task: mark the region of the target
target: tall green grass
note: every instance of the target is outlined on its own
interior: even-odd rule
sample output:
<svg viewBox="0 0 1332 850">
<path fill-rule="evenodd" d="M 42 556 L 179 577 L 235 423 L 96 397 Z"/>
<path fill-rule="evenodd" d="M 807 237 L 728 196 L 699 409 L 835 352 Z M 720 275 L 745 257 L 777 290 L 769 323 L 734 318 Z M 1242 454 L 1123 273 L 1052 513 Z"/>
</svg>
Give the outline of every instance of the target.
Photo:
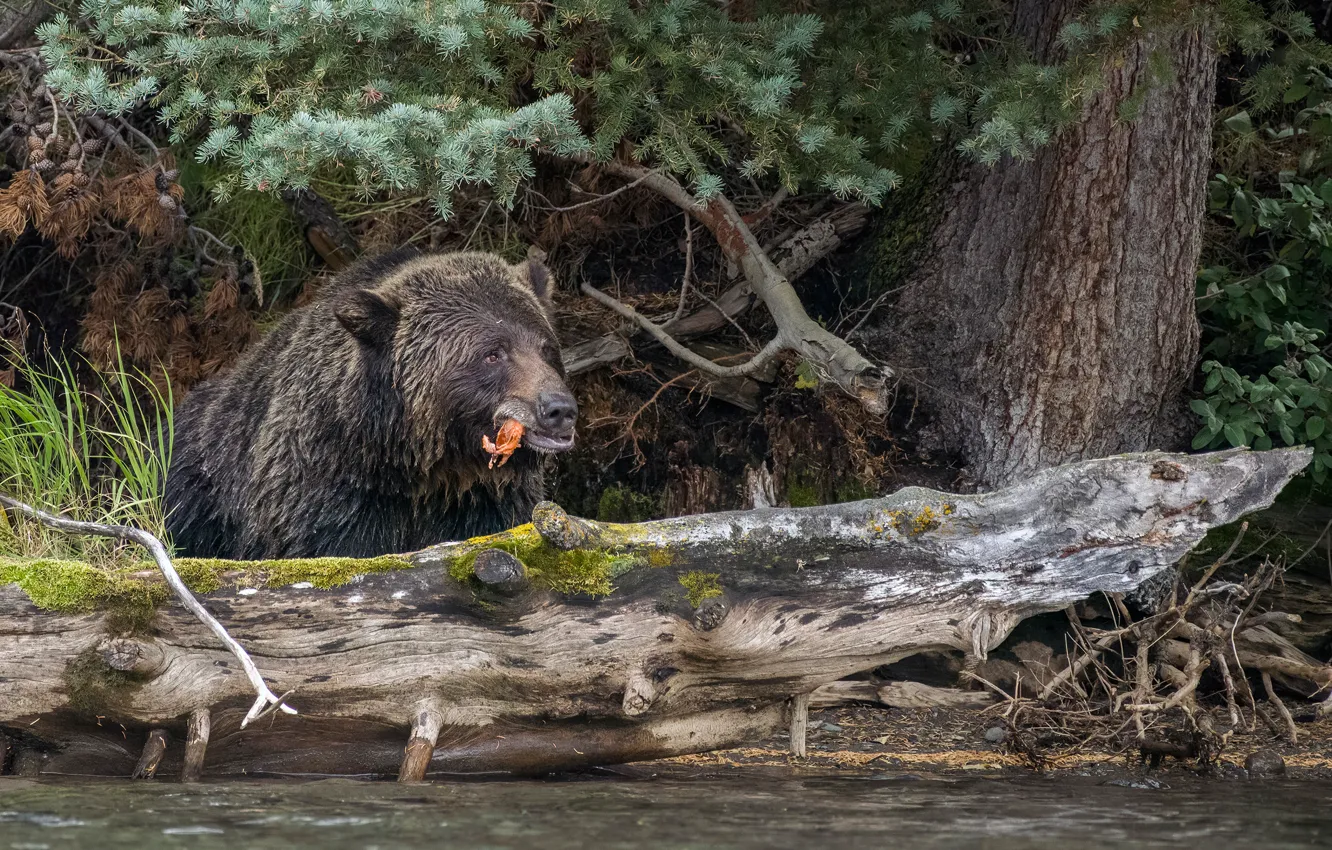
<svg viewBox="0 0 1332 850">
<path fill-rule="evenodd" d="M 0 491 L 41 509 L 82 521 L 137 526 L 162 537 L 165 533 L 163 490 L 172 447 L 171 391 L 158 389 L 144 374 L 125 369 L 122 362 L 110 370 L 76 369 L 71 362 L 55 357 L 45 369 L 11 354 L 17 375 L 14 387 L 0 386 Z M 112 540 L 79 536 L 51 530 L 31 521 L 7 521 L 0 512 L 0 555 L 65 558 L 104 564 L 115 561 L 124 545 Z"/>
</svg>

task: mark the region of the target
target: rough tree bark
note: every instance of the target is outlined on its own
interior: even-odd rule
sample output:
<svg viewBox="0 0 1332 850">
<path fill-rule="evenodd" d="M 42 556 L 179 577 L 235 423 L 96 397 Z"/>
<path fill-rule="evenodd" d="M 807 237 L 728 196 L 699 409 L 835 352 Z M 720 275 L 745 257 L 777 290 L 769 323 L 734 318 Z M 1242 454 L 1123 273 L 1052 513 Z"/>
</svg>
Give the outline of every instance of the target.
<svg viewBox="0 0 1332 850">
<path fill-rule="evenodd" d="M 1212 527 L 1265 507 L 1310 458 L 1309 449 L 1203 455 L 1128 455 L 1066 465 L 996 493 L 959 497 L 914 487 L 885 498 L 818 508 L 753 510 L 619 526 L 578 520 L 545 503 L 530 524 L 499 535 L 371 561 L 183 562 L 177 565 L 276 687 L 301 715 L 270 714 L 243 730 L 238 729 L 253 692 L 218 639 L 177 603 L 141 610 L 155 573 L 103 588 L 100 610 L 60 611 L 34 605 L 78 583 L 79 565 L 0 564 L 14 583 L 0 586 L 0 733 L 18 744 L 27 770 L 130 775 L 147 740 L 158 776 L 179 775 L 183 752 L 169 741 L 193 740 L 191 777 L 246 773 L 396 773 L 410 780 L 438 771 L 543 771 L 674 755 L 749 743 L 789 724 L 788 700 L 844 677 L 924 650 L 956 648 L 981 658 L 1029 614 L 1062 608 L 1097 591 L 1125 592 L 1176 562 Z"/>
<path fill-rule="evenodd" d="M 936 428 L 943 447 L 963 454 L 980 483 L 998 487 L 1056 463 L 1126 451 L 1173 447 L 1187 413 L 1176 404 L 1196 361 L 1198 338 L 1194 291 L 1210 140 L 1216 57 L 1205 27 L 1175 32 L 1145 32 L 1104 63 L 1105 88 L 1087 103 L 1081 120 L 1028 162 L 1006 160 L 990 168 L 950 156 L 920 205 L 929 235 L 914 242 L 915 261 L 901 268 L 902 257 L 882 255 L 891 282 L 906 284 L 899 302 L 890 363 L 914 377 L 936 413 Z M 1055 36 L 1078 1 L 1020 0 L 1013 24 L 1037 57 L 1056 57 Z M 1153 82 L 1148 62 L 1156 50 L 1172 62 L 1173 79 Z M 1135 120 L 1121 120 L 1119 106 L 1147 87 Z M 891 252 L 912 241 L 890 231 L 885 244 Z"/>
<path fill-rule="evenodd" d="M 53 12 L 53 8 L 47 0 L 6 0 L 0 3 L 0 49 L 11 48 L 28 39 L 39 25 Z"/>
</svg>

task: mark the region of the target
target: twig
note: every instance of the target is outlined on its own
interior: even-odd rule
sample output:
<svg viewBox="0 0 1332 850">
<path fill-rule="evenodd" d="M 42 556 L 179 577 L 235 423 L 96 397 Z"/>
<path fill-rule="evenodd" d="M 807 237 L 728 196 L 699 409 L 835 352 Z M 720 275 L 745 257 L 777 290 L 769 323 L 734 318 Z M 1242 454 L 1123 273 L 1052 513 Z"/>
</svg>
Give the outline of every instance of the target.
<svg viewBox="0 0 1332 850">
<path fill-rule="evenodd" d="M 587 283 L 583 283 L 580 290 L 625 318 L 635 322 L 672 353 L 700 371 L 718 377 L 745 377 L 757 371 L 787 346 L 780 335 L 776 337 L 749 360 L 737 366 L 723 367 L 693 351 L 676 340 L 655 323 L 640 314 L 632 307 L 599 290 Z"/>
<path fill-rule="evenodd" d="M 1280 698 L 1276 695 L 1270 674 L 1265 671 L 1261 671 L 1261 676 L 1269 702 L 1275 706 L 1285 722 L 1291 745 L 1297 744 L 1298 735 L 1296 726 L 1291 714 Z"/>
<path fill-rule="evenodd" d="M 297 714 L 296 710 L 288 706 L 269 689 L 247 652 L 229 634 L 226 630 L 198 601 L 180 578 L 163 543 L 149 532 L 135 528 L 72 520 L 39 510 L 0 493 L 0 504 L 56 530 L 131 541 L 149 550 L 166 581 L 182 604 L 212 631 L 238 660 L 257 695 L 257 699 L 241 724 L 242 729 L 259 716 L 267 706 L 273 705 L 290 714 Z"/>
<path fill-rule="evenodd" d="M 1139 635 L 1136 657 L 1136 687 L 1134 693 L 1136 705 L 1130 707 L 1134 714 L 1134 721 L 1139 742 L 1145 739 L 1145 730 L 1141 712 L 1152 691 L 1152 670 L 1149 659 L 1149 650 L 1150 644 L 1147 635 Z"/>
<path fill-rule="evenodd" d="M 1191 589 L 1182 607 L 1188 610 L 1197 595 L 1219 569 L 1228 562 L 1229 558 L 1236 550 L 1243 539 L 1248 527 L 1248 521 L 1241 523 L 1235 538 L 1225 552 L 1207 568 L 1202 576 Z"/>
<path fill-rule="evenodd" d="M 671 321 L 679 321 L 682 316 L 687 305 L 691 279 L 693 274 L 694 255 L 693 248 L 693 232 L 691 222 L 691 217 L 687 211 L 684 215 L 684 221 L 686 241 L 685 252 L 685 266 L 677 308 Z"/>
<path fill-rule="evenodd" d="M 597 195 L 589 200 L 562 207 L 552 207 L 551 212 L 566 212 L 586 206 L 603 202 L 631 189 L 641 184 L 656 173 L 651 171 L 637 179 L 610 192 Z"/>
<path fill-rule="evenodd" d="M 50 105 L 52 116 L 52 129 L 46 141 L 48 145 L 58 138 L 60 121 L 60 111 L 56 100 L 49 86 L 46 89 L 46 97 Z"/>
<path fill-rule="evenodd" d="M 1222 676 L 1225 688 L 1225 696 L 1232 729 L 1239 728 L 1242 722 L 1236 700 L 1236 689 L 1234 680 L 1230 670 L 1229 663 L 1221 649 L 1217 647 L 1213 652 L 1213 659 Z"/>
<path fill-rule="evenodd" d="M 160 151 L 156 144 L 150 138 L 131 123 L 122 118 L 117 120 L 125 130 L 136 137 L 148 146 L 155 158 L 160 155 Z"/>
</svg>

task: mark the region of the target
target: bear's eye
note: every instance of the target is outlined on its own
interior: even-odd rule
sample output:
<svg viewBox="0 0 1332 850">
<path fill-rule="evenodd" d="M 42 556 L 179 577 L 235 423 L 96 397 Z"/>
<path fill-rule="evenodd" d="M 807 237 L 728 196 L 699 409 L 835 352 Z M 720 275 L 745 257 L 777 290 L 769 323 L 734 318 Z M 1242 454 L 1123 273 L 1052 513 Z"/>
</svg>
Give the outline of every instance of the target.
<svg viewBox="0 0 1332 850">
<path fill-rule="evenodd" d="M 487 353 L 484 358 L 485 363 L 489 365 L 499 364 L 504 357 L 504 352 L 498 348 Z"/>
</svg>

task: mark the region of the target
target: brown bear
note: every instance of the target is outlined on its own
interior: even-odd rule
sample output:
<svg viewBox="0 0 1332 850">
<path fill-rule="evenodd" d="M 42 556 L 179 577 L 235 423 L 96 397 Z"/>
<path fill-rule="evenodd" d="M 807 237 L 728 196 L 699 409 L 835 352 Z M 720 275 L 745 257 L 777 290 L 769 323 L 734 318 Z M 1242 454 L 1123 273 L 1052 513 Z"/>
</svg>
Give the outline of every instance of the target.
<svg viewBox="0 0 1332 850">
<path fill-rule="evenodd" d="M 573 446 L 577 408 L 566 382 L 550 310 L 551 274 L 536 260 L 513 265 L 488 253 L 424 254 L 408 249 L 361 261 L 331 280 L 311 303 L 292 311 L 225 374 L 193 388 L 175 412 L 173 452 L 166 482 L 167 527 L 178 552 L 189 555 L 245 559 L 339 555 L 361 557 L 413 551 L 435 543 L 499 531 L 527 521 L 543 490 L 540 454 L 566 450 Z M 521 447 L 507 462 L 492 469 L 481 438 L 493 439 L 507 419 L 516 419 L 526 428 Z"/>
</svg>

